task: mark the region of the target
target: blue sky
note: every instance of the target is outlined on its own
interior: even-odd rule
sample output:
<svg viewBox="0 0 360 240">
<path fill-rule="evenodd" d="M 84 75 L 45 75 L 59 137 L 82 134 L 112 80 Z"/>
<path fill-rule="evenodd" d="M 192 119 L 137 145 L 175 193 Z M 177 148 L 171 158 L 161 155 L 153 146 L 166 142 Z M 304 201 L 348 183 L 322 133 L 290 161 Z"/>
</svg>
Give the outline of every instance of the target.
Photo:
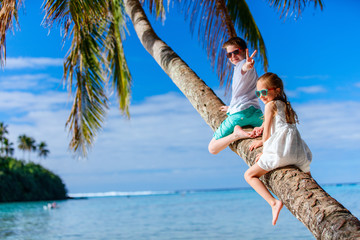
<svg viewBox="0 0 360 240">
<path fill-rule="evenodd" d="M 40 25 L 43 17 L 41 7 L 42 1 L 25 1 L 25 10 L 20 11 L 20 31 L 9 32 L 7 36 L 7 66 L 0 73 L 0 119 L 9 126 L 9 139 L 17 145 L 17 136 L 24 134 L 34 137 L 38 141 L 46 141 L 51 152 L 49 158 L 41 161 L 43 165 L 61 176 L 70 193 L 89 192 L 163 190 L 248 187 L 242 176 L 248 166 L 230 150 L 226 150 L 215 156 L 208 153 L 207 146 L 212 136 L 212 132 L 191 105 L 141 45 L 129 21 L 127 25 L 129 32 L 124 43 L 125 52 L 133 79 L 130 113 L 131 119 L 127 120 L 121 116 L 113 100 L 104 126 L 86 160 L 74 159 L 68 148 L 69 138 L 65 129 L 65 123 L 70 111 L 72 100 L 62 82 L 62 62 L 69 45 L 63 44 L 59 29 L 48 30 Z M 299 130 L 313 152 L 312 175 L 321 184 L 330 183 L 359 182 L 360 118 L 360 72 L 358 57 L 360 53 L 358 28 L 360 3 L 356 1 L 326 1 L 324 11 L 308 7 L 300 18 L 279 19 L 279 14 L 264 1 L 259 0 L 248 3 L 266 44 L 269 62 L 269 71 L 277 73 L 284 80 L 286 91 L 300 118 Z M 150 17 L 157 34 L 178 53 L 189 65 L 226 103 L 230 100 L 224 96 L 217 78 L 211 69 L 205 52 L 197 41 L 197 36 L 191 37 L 189 27 L 177 10 L 170 8 L 164 25 Z M 258 63 L 256 67 L 259 76 L 264 72 Z M 15 157 L 22 158 L 23 154 L 16 148 Z M 32 159 L 37 162 L 36 156 L 32 153 Z"/>
</svg>

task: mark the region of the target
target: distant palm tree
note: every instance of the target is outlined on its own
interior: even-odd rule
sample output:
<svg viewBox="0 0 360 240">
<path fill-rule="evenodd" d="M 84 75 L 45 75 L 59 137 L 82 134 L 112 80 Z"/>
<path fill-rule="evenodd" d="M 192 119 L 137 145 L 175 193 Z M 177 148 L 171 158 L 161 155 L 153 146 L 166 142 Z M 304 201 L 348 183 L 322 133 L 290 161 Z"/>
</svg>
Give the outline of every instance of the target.
<svg viewBox="0 0 360 240">
<path fill-rule="evenodd" d="M 45 159 L 48 155 L 50 152 L 47 148 L 47 144 L 43 141 L 39 143 L 37 147 L 38 147 L 38 155 L 40 158 L 44 158 Z"/>
<path fill-rule="evenodd" d="M 15 153 L 14 152 L 13 143 L 11 142 L 6 138 L 4 138 L 4 144 L 3 148 L 2 148 L 5 153 L 5 155 L 6 157 L 11 156 Z"/>
<path fill-rule="evenodd" d="M 23 151 L 24 155 L 27 150 L 28 153 L 28 159 L 30 162 L 30 155 L 31 151 L 36 151 L 36 149 L 35 140 L 31 137 L 29 137 L 24 134 L 18 137 L 18 141 L 19 143 L 18 148 Z"/>
<path fill-rule="evenodd" d="M 25 135 L 20 135 L 18 138 L 18 147 L 22 152 L 23 150 L 23 158 L 24 160 L 24 156 L 26 151 L 26 146 L 27 136 Z"/>
<path fill-rule="evenodd" d="M 1 145 L 0 150 L 0 155 L 2 155 L 4 149 L 3 148 L 5 136 L 5 134 L 8 134 L 7 125 L 4 124 L 4 122 L 0 122 L 0 141 Z"/>
</svg>

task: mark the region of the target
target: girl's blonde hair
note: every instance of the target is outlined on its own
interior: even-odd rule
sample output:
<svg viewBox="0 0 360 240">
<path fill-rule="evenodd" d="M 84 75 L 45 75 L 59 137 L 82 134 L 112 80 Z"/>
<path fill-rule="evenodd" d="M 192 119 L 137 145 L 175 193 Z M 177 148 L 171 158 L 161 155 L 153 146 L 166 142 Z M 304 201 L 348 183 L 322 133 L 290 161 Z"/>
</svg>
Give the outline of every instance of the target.
<svg viewBox="0 0 360 240">
<path fill-rule="evenodd" d="M 284 91 L 283 81 L 276 74 L 268 72 L 264 74 L 256 81 L 260 81 L 264 83 L 266 87 L 271 88 L 279 88 L 280 90 L 280 94 L 273 100 L 279 100 L 284 102 L 285 104 L 285 114 L 287 123 L 293 124 L 295 123 L 299 123 L 297 114 L 296 113 L 293 109 L 290 103 L 287 99 L 287 97 Z"/>
</svg>

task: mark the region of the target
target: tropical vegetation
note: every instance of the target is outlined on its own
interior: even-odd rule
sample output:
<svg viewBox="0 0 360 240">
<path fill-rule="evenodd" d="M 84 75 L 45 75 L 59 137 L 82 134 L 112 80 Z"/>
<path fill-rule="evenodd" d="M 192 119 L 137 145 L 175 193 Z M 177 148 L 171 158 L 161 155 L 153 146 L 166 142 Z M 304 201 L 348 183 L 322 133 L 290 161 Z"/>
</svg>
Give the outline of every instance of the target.
<svg viewBox="0 0 360 240">
<path fill-rule="evenodd" d="M 0 122 L 0 193 L 0 202 L 23 201 L 48 200 L 65 199 L 67 192 L 61 179 L 56 175 L 50 171 L 44 168 L 40 165 L 30 161 L 30 152 L 37 150 L 39 158 L 46 158 L 50 152 L 47 148 L 47 144 L 43 141 L 38 144 L 37 145 L 35 139 L 24 134 L 18 137 L 18 147 L 21 151 L 29 153 L 28 162 L 29 163 L 9 157 L 14 155 L 14 144 L 6 137 L 9 134 L 8 127 L 4 122 Z"/>
<path fill-rule="evenodd" d="M 32 162 L 26 163 L 10 157 L 0 157 L 0 202 L 28 201 L 45 200 L 58 200 L 67 198 L 67 191 L 64 184 L 59 176 L 44 168 L 40 165 Z"/>
<path fill-rule="evenodd" d="M 25 152 L 28 152 L 28 161 L 30 161 L 30 156 L 31 152 L 37 152 L 40 159 L 44 159 L 47 158 L 50 153 L 51 152 L 47 149 L 47 145 L 45 141 L 41 141 L 38 145 L 35 140 L 35 139 L 24 134 L 18 137 L 18 149 L 23 152 L 23 159 L 25 159 Z M 13 156 L 15 150 L 14 145 L 7 137 L 9 133 L 8 131 L 8 127 L 4 122 L 0 122 L 0 156 L 6 156 L 4 157 Z"/>
</svg>

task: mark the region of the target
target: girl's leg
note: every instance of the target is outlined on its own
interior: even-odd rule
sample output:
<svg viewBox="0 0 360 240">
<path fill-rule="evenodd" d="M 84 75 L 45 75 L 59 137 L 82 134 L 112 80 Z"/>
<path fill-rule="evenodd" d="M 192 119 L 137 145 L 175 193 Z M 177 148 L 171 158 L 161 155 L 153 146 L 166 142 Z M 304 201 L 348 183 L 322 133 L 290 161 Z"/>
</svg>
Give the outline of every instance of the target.
<svg viewBox="0 0 360 240">
<path fill-rule="evenodd" d="M 254 190 L 268 202 L 272 209 L 272 213 L 273 217 L 272 224 L 275 225 L 279 215 L 280 211 L 283 207 L 283 203 L 279 200 L 275 199 L 265 186 L 260 180 L 259 178 L 263 175 L 269 172 L 259 167 L 260 166 L 256 163 L 246 171 L 244 176 L 246 181 L 251 185 Z"/>
<path fill-rule="evenodd" d="M 208 149 L 211 154 L 216 154 L 223 150 L 233 142 L 240 139 L 244 138 L 248 138 L 250 137 L 250 133 L 245 132 L 240 126 L 236 125 L 234 128 L 234 132 L 231 134 L 227 136 L 216 140 L 214 137 L 209 144 Z"/>
</svg>

